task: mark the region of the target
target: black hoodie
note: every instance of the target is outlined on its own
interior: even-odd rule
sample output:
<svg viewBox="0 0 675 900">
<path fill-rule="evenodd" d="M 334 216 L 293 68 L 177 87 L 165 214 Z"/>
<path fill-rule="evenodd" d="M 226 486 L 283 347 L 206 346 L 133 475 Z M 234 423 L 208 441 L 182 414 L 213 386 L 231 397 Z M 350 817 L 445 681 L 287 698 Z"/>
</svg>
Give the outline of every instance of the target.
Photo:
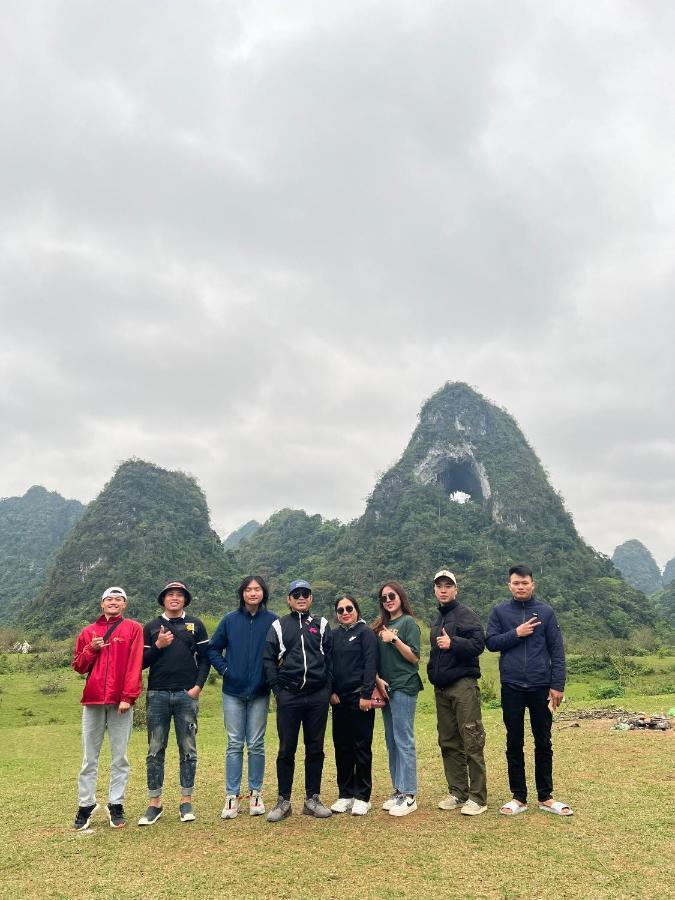
<svg viewBox="0 0 675 900">
<path fill-rule="evenodd" d="M 370 699 L 375 685 L 375 677 L 377 669 L 378 649 L 376 636 L 362 619 L 350 627 L 339 626 L 332 631 L 333 645 L 333 690 L 342 700 L 350 695 L 356 695 L 361 698 Z"/>
</svg>

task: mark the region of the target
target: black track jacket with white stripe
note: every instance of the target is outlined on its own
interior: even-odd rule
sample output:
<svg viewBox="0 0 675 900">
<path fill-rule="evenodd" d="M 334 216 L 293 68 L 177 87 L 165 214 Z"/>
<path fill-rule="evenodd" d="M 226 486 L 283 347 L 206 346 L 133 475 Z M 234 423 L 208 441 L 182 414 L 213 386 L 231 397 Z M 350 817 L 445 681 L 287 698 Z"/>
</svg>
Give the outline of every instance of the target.
<svg viewBox="0 0 675 900">
<path fill-rule="evenodd" d="M 308 612 L 303 613 L 293 612 L 274 622 L 268 631 L 263 660 L 266 679 L 275 696 L 281 689 L 297 693 L 302 691 L 311 692 L 325 688 L 330 692 L 332 688 L 332 635 L 325 617 L 314 617 Z"/>
</svg>

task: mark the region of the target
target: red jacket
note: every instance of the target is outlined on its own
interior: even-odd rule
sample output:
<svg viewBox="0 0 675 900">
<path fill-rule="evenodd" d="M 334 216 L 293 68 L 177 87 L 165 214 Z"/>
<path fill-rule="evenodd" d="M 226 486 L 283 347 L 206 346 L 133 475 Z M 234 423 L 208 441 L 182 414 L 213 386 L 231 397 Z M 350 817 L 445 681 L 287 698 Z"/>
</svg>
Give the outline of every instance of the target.
<svg viewBox="0 0 675 900">
<path fill-rule="evenodd" d="M 143 647 L 143 632 L 141 623 L 125 618 L 112 634 L 107 645 L 94 652 L 90 646 L 92 638 L 105 636 L 107 630 L 117 619 L 108 619 L 102 614 L 96 622 L 84 628 L 77 639 L 71 667 L 81 674 L 88 674 L 81 701 L 85 705 L 116 704 L 123 701 L 133 705 L 141 692 L 141 678 Z"/>
</svg>

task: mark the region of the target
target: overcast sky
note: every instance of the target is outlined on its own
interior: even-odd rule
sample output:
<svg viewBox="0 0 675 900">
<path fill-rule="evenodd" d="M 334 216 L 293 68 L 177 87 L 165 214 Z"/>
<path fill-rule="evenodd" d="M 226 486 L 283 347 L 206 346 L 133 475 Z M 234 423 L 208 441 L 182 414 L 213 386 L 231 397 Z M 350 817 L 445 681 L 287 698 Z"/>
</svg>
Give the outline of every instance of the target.
<svg viewBox="0 0 675 900">
<path fill-rule="evenodd" d="M 347 521 L 360 515 L 376 477 L 397 460 L 411 435 L 421 403 L 446 381 L 464 380 L 515 416 L 589 543 L 607 554 L 628 537 L 642 539 L 662 565 L 675 554 L 674 276 L 675 258 L 675 6 L 668 0 L 397 2 L 393 0 L 122 2 L 6 0 L 0 11 L 2 137 L 0 147 L 0 497 L 21 494 L 34 482 L 87 502 L 103 487 L 117 463 L 132 455 L 195 475 L 206 493 L 215 527 L 223 537 L 247 520 L 291 505 Z"/>
</svg>

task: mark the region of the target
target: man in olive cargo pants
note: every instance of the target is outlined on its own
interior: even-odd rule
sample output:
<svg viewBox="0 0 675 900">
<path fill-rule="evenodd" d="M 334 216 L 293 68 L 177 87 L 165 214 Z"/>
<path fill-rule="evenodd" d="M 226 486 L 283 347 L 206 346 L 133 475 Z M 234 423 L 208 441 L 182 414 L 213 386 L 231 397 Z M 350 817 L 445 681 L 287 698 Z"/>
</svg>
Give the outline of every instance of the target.
<svg viewBox="0 0 675 900">
<path fill-rule="evenodd" d="M 487 787 L 484 755 L 485 733 L 481 718 L 481 698 L 477 680 L 480 676 L 479 657 L 485 646 L 485 637 L 480 621 L 474 612 L 457 601 L 458 586 L 455 576 L 448 569 L 441 569 L 434 578 L 434 589 L 438 604 L 438 614 L 430 629 L 431 652 L 428 667 L 428 676 L 435 689 L 438 736 L 449 793 L 438 805 L 441 809 L 450 810 L 461 807 L 461 813 L 467 815 L 479 815 L 487 810 Z"/>
</svg>

